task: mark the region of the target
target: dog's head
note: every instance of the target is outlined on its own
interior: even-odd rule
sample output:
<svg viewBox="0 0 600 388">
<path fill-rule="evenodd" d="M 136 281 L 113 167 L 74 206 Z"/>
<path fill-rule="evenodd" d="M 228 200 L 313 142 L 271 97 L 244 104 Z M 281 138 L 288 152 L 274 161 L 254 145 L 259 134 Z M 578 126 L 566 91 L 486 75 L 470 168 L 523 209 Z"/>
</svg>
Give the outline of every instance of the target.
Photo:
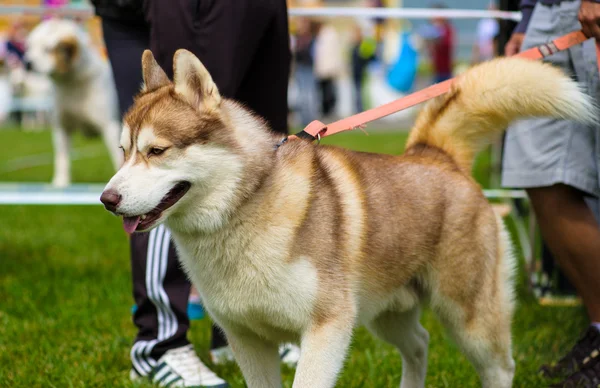
<svg viewBox="0 0 600 388">
<path fill-rule="evenodd" d="M 83 30 L 74 22 L 69 20 L 55 19 L 50 19 L 39 24 L 32 30 L 27 39 L 27 50 L 25 56 L 26 60 L 33 70 L 52 77 L 63 77 L 77 70 L 82 64 L 82 48 L 89 44 L 89 39 Z"/>
<path fill-rule="evenodd" d="M 266 131 L 257 130 L 264 124 L 235 103 L 222 98 L 208 71 L 194 55 L 185 50 L 178 50 L 174 58 L 174 82 L 170 81 L 149 50 L 144 52 L 142 60 L 144 86 L 129 112 L 125 115 L 121 143 L 125 159 L 124 164 L 107 185 L 101 199 L 107 209 L 124 217 L 124 229 L 129 232 L 149 230 L 167 219 L 171 228 L 185 224 L 188 230 L 192 228 L 205 230 L 219 227 L 238 199 L 245 182 L 244 172 L 250 154 L 262 155 L 261 151 L 248 145 L 258 138 L 269 136 Z M 254 134 L 242 133 L 249 127 L 253 127 Z M 241 136 L 251 138 L 252 142 L 239 141 Z"/>
</svg>

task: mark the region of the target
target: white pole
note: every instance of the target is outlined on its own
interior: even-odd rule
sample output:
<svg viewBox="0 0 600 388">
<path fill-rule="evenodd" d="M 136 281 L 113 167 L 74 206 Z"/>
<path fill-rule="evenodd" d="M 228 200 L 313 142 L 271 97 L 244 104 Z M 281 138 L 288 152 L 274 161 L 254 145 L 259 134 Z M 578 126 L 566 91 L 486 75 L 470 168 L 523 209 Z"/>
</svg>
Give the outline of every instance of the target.
<svg viewBox="0 0 600 388">
<path fill-rule="evenodd" d="M 493 11 L 479 10 L 449 9 L 407 8 L 374 8 L 352 7 L 318 7 L 314 8 L 290 8 L 288 13 L 292 16 L 337 17 L 372 18 L 405 19 L 428 19 L 435 16 L 453 19 L 473 19 L 490 18 L 505 19 L 519 21 L 521 17 L 520 12 Z M 0 14 L 31 14 L 40 15 L 49 14 L 88 17 L 92 17 L 94 14 L 93 8 L 88 6 L 67 6 L 58 8 L 23 6 L 2 5 L 0 8 Z"/>
</svg>

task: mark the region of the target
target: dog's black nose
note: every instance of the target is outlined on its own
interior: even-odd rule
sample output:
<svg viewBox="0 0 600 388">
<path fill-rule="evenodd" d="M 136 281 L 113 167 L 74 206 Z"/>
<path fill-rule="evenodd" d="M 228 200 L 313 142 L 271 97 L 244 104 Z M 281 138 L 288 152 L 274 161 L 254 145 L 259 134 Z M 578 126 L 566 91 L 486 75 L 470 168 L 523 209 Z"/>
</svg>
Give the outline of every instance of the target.
<svg viewBox="0 0 600 388">
<path fill-rule="evenodd" d="M 26 60 L 24 64 L 25 66 L 26 71 L 32 71 L 33 69 L 33 67 L 31 61 L 27 60 Z"/>
<path fill-rule="evenodd" d="M 116 191 L 112 190 L 108 189 L 110 190 L 105 190 L 101 195 L 100 200 L 104 205 L 106 209 L 112 212 L 115 212 L 117 207 L 120 202 L 122 197 Z"/>
</svg>

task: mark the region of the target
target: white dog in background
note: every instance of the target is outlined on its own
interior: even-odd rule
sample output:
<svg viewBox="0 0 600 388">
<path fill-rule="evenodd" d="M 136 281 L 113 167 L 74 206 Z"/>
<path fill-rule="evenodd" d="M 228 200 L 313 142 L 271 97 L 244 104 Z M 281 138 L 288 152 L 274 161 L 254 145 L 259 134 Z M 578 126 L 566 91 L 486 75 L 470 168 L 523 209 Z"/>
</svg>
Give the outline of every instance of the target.
<svg viewBox="0 0 600 388">
<path fill-rule="evenodd" d="M 122 155 L 119 149 L 120 124 L 116 92 L 110 66 L 91 45 L 88 34 L 72 20 L 50 19 L 39 24 L 30 34 L 27 41 L 26 59 L 35 71 L 47 75 L 52 82 L 54 89 L 53 93 L 55 110 L 52 118 L 54 155 L 54 174 L 52 182 L 54 186 L 63 187 L 71 184 L 70 163 L 70 146 L 72 133 L 77 130 L 81 130 L 87 135 L 102 135 L 116 169 L 121 165 Z"/>
</svg>

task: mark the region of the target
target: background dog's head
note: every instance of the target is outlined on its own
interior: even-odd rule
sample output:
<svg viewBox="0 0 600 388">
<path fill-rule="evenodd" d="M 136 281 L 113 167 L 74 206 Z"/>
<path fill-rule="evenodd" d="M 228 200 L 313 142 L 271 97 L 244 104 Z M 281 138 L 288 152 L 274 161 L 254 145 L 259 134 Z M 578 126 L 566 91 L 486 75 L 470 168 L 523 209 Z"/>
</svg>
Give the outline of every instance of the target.
<svg viewBox="0 0 600 388">
<path fill-rule="evenodd" d="M 64 77 L 71 73 L 76 72 L 82 66 L 83 48 L 89 45 L 89 39 L 86 33 L 74 22 L 69 20 L 55 19 L 51 19 L 42 22 L 32 30 L 27 39 L 27 51 L 25 55 L 26 60 L 31 66 L 33 70 L 54 77 Z"/>
<path fill-rule="evenodd" d="M 173 227 L 185 223 L 187 228 L 211 229 L 220 226 L 243 190 L 241 182 L 246 180 L 244 174 L 246 155 L 262 153 L 239 140 L 243 136 L 255 140 L 257 136 L 269 136 L 266 131 L 256 131 L 264 124 L 234 102 L 223 99 L 207 70 L 195 56 L 186 50 L 178 50 L 174 57 L 174 82 L 171 82 L 156 62 L 150 50 L 145 52 L 142 59 L 144 85 L 133 106 L 125 116 L 121 142 L 125 158 L 124 164 L 108 184 L 101 198 L 107 209 L 124 217 L 124 228 L 128 232 L 147 230 L 169 218 L 169 226 Z M 253 135 L 242 134 L 246 127 L 255 130 Z"/>
</svg>

